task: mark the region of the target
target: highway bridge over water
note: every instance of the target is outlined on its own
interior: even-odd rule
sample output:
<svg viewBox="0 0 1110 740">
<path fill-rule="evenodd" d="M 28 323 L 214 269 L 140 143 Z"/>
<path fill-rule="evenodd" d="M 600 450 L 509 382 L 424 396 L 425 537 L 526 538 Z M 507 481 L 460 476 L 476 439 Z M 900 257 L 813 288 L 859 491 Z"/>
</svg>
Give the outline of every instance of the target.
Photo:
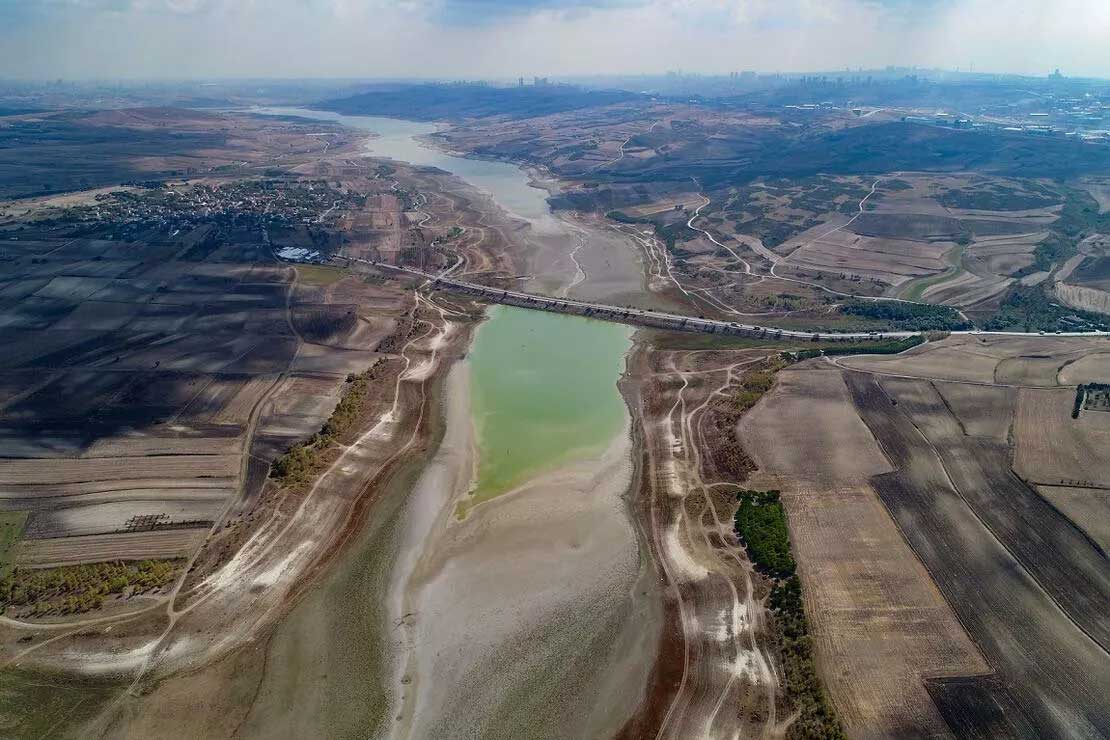
<svg viewBox="0 0 1110 740">
<path fill-rule="evenodd" d="M 858 342 L 863 341 L 902 340 L 920 333 L 903 331 L 849 332 L 811 332 L 685 316 L 657 311 L 624 307 L 559 298 L 497 288 L 450 278 L 444 273 L 437 274 L 358 258 L 341 257 L 336 260 L 364 264 L 383 270 L 423 279 L 429 288 L 447 290 L 477 297 L 490 302 L 537 310 L 577 315 L 635 325 L 668 330 L 736 336 L 765 339 Z M 986 334 L 998 336 L 1110 336 L 1110 332 L 1102 331 L 1050 333 L 958 331 L 953 334 Z"/>
</svg>

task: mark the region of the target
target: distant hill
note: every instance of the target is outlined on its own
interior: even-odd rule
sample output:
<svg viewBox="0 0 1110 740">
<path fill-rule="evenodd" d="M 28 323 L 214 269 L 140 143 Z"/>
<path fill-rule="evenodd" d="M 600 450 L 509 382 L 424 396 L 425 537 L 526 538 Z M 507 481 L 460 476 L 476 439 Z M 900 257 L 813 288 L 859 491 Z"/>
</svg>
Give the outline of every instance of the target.
<svg viewBox="0 0 1110 740">
<path fill-rule="evenodd" d="M 694 129 L 685 136 L 673 136 L 668 157 L 648 159 L 639 169 L 628 168 L 617 175 L 605 174 L 609 179 L 627 182 L 682 182 L 694 176 L 705 188 L 747 182 L 762 177 L 807 177 L 819 174 L 859 175 L 897 171 L 918 172 L 975 172 L 1022 177 L 1067 178 L 1110 171 L 1110 147 L 1063 136 L 1041 136 L 1001 131 L 963 130 L 906 122 L 888 122 L 840 129 L 795 132 L 788 129 L 703 131 Z M 490 157 L 500 152 L 488 151 Z"/>
<path fill-rule="evenodd" d="M 386 87 L 352 96 L 318 103 L 315 107 L 346 114 L 376 115 L 421 120 L 454 120 L 500 116 L 512 118 L 528 118 L 593 107 L 604 106 L 637 99 L 641 96 L 631 92 L 589 90 L 569 85 L 529 85 L 518 87 L 495 87 L 473 84 L 424 84 Z"/>
<path fill-rule="evenodd" d="M 856 174 L 902 170 L 939 172 L 974 171 L 1017 176 L 1065 178 L 1093 172 L 1105 172 L 1110 166 L 1110 147 L 1061 136 L 1041 136 L 1000 131 L 961 130 L 911 123 L 892 122 L 819 133 L 814 136 L 803 136 L 772 149 L 763 148 L 744 170 L 770 176 L 805 176 L 819 173 Z"/>
<path fill-rule="evenodd" d="M 40 113 L 43 112 L 43 109 L 37 108 L 4 107 L 0 106 L 0 117 L 6 117 L 17 116 Z"/>
</svg>

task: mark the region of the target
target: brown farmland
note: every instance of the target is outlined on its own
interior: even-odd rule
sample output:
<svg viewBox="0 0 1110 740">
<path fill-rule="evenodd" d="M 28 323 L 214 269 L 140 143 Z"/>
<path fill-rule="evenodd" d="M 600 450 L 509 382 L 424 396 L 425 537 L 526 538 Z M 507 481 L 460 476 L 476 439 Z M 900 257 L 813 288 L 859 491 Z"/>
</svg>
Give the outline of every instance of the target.
<svg viewBox="0 0 1110 740">
<path fill-rule="evenodd" d="M 1105 609 L 1110 593 L 1103 529 L 1106 446 L 1101 413 L 1070 417 L 1075 388 L 1057 387 L 1059 371 L 1103 351 L 1098 340 L 1046 339 L 1033 351 L 1032 340 L 964 337 L 931 343 L 899 356 L 836 359 L 835 365 L 861 369 L 850 373 L 814 362 L 780 373 L 781 385 L 742 424 L 743 438 L 761 468 L 755 480 L 794 492 L 785 498 L 807 605 L 813 605 L 818 654 L 832 697 L 853 735 L 953 734 L 957 736 L 1104 736 L 1110 729 L 1104 698 L 1110 690 L 1110 664 L 1105 647 L 1110 631 Z M 876 607 L 914 604 L 913 594 L 931 595 L 932 611 L 897 611 L 898 619 L 879 619 Z M 862 586 L 883 572 L 892 584 L 877 591 Z M 896 565 L 891 554 L 901 549 L 909 561 Z M 871 460 L 879 448 L 889 467 Z"/>
</svg>

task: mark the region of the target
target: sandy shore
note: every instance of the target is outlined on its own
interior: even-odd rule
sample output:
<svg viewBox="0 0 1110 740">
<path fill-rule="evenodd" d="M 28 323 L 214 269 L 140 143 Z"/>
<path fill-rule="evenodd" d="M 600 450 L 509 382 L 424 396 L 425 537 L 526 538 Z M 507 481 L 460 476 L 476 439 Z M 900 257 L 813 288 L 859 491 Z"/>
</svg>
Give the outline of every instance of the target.
<svg viewBox="0 0 1110 740">
<path fill-rule="evenodd" d="M 406 507 L 406 527 L 389 594 L 391 624 L 403 625 L 394 677 L 403 695 L 394 737 L 591 737 L 613 735 L 639 703 L 655 653 L 662 618 L 652 579 L 643 565 L 624 499 L 631 482 L 629 423 L 602 455 L 566 466 L 474 509 L 464 522 L 454 518 L 455 505 L 467 491 L 475 461 L 466 364 L 453 368 L 447 384 L 447 429 L 440 449 L 417 483 Z"/>
</svg>

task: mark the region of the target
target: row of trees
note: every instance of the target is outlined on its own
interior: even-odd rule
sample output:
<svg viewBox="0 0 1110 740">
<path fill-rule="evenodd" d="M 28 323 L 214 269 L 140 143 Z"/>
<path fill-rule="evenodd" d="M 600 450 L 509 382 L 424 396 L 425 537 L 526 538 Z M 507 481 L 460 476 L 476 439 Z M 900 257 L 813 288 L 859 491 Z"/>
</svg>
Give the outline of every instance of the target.
<svg viewBox="0 0 1110 740">
<path fill-rule="evenodd" d="M 317 433 L 304 442 L 292 446 L 272 464 L 270 476 L 285 485 L 298 485 L 308 482 L 322 467 L 322 454 L 353 426 L 361 412 L 372 381 L 376 379 L 380 362 L 358 375 L 348 374 L 347 384 L 335 409 Z"/>
<path fill-rule="evenodd" d="M 782 665 L 785 692 L 797 715 L 787 732 L 787 738 L 811 738 L 838 740 L 846 737 L 839 721 L 829 704 L 817 672 L 795 562 L 791 552 L 787 521 L 778 491 L 742 491 L 738 494 L 740 503 L 734 519 L 735 530 L 757 570 L 769 578 L 772 584 L 768 605 L 773 613 Z"/>
</svg>

